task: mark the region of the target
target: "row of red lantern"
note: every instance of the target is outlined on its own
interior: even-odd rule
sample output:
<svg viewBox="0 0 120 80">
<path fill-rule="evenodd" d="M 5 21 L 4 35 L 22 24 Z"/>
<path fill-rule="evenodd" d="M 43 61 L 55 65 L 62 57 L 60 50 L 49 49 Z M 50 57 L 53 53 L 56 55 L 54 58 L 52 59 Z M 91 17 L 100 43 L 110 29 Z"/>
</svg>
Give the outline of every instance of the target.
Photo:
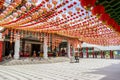
<svg viewBox="0 0 120 80">
<path fill-rule="evenodd" d="M 107 22 L 108 25 L 112 26 L 118 30 L 120 30 L 120 28 L 118 24 L 117 24 L 113 18 L 112 20 L 106 12 L 105 14 L 104 7 L 99 5 L 100 6 L 95 6 L 92 11 L 93 14 L 96 15 L 101 15 L 100 18 L 100 20 L 104 21 L 102 22 Z M 96 1 L 97 0 L 89 0 L 91 1 L 87 0 L 81 0 L 81 4 L 84 8 L 85 7 L 89 8 L 94 6 Z"/>
<path fill-rule="evenodd" d="M 104 38 L 104 39 L 107 38 L 113 38 L 118 37 L 120 36 L 115 36 L 115 32 L 113 36 L 112 34 L 114 33 L 110 33 L 108 34 L 101 34 L 103 35 L 96 34 L 86 35 L 88 34 L 84 35 L 87 37 L 91 37 Z"/>
<path fill-rule="evenodd" d="M 70 26 L 63 29 L 71 28 L 70 29 L 74 28 L 75 30 L 75 27 L 78 28 L 82 26 L 81 24 L 77 24 L 72 26 Z M 75 22 L 77 21 L 73 22 L 73 24 L 77 23 Z M 59 24 L 65 23 L 63 22 Z M 80 21 L 79 19 L 78 21 Z"/>
<path fill-rule="evenodd" d="M 75 28 L 74 25 L 73 27 Z M 72 31 L 72 28 L 71 29 Z M 86 30 L 85 29 L 85 31 L 86 31 Z M 65 34 L 66 34 L 66 33 L 65 32 Z"/>
<path fill-rule="evenodd" d="M 13 12 L 13 10 L 20 4 L 18 4 L 15 2 L 12 3 L 3 11 L 4 12 L 0 14 L 0 20 L 4 19 L 6 16 Z"/>
<path fill-rule="evenodd" d="M 62 19 L 58 21 L 59 23 L 60 24 L 56 24 L 56 22 L 53 21 L 53 22 L 49 24 L 53 24 L 54 26 L 59 26 L 57 25 L 64 24 L 66 22 L 70 21 L 71 19 L 69 21 L 69 18 L 71 17 L 67 16 L 68 17 L 67 21 L 64 21 L 62 22 L 63 19 Z M 72 19 L 75 19 L 80 18 L 78 17 L 74 18 Z M 73 24 L 76 23 L 75 21 Z M 72 17 L 74 17 L 73 15 Z M 75 13 L 75 15 L 76 15 L 76 14 Z M 57 18 L 58 18 L 58 17 L 57 16 Z M 60 19 L 60 18 L 59 17 L 59 19 Z M 54 24 L 54 23 L 55 23 L 55 24 Z"/>
<path fill-rule="evenodd" d="M 64 12 L 61 10 L 59 11 L 57 12 L 59 13 Z M 67 9 L 64 8 L 63 10 L 65 11 Z M 58 20 L 58 16 L 56 19 Z M 57 13 L 57 15 L 58 15 L 58 14 Z M 59 17 L 59 19 L 60 19 L 60 18 Z"/>
<path fill-rule="evenodd" d="M 46 13 L 44 16 L 49 13 Z M 47 17 L 48 20 L 50 17 Z M 36 22 L 36 24 L 39 23 L 39 22 Z M 46 20 L 46 18 L 44 20 Z M 33 24 L 31 24 L 32 26 Z M 23 25 L 22 27 L 24 27 Z M 43 15 L 40 15 L 43 16 Z M 25 27 L 26 27 L 27 25 Z M 57 15 L 58 15 L 58 14 Z M 41 21 L 40 22 L 41 22 Z M 29 25 L 30 26 L 30 25 Z"/>
<path fill-rule="evenodd" d="M 2 8 L 5 1 L 6 0 L 1 0 L 0 3 L 0 10 Z"/>
<path fill-rule="evenodd" d="M 93 41 L 89 41 L 89 42 L 98 44 L 98 42 L 97 41 L 102 39 L 97 39 L 99 40 Z M 84 40 L 86 38 L 83 38 L 83 42 Z M 108 42 L 103 42 L 104 44 Z M 108 40 L 110 38 L 105 39 Z M 89 38 L 88 40 L 90 40 Z M 87 40 L 86 41 L 87 43 Z M 104 40 L 102 40 L 102 41 L 103 41 Z"/>
<path fill-rule="evenodd" d="M 33 21 L 34 23 L 28 24 L 24 26 L 18 26 L 16 27 L 25 28 L 25 27 L 28 28 L 26 27 L 30 28 L 27 26 L 33 26 L 31 27 L 39 26 L 36 24 L 40 24 L 38 23 L 43 22 L 43 19 L 38 21 L 39 22 L 34 22 L 35 21 L 31 19 L 29 22 Z M 43 17 L 42 16 L 42 15 L 38 17 L 35 18 Z M 37 12 L 36 14 L 38 15 Z M 44 25 L 46 25 L 45 23 Z M 26 23 L 27 23 L 27 22 L 26 21 Z M 22 24 L 21 23 L 21 25 L 22 25 Z"/>
<path fill-rule="evenodd" d="M 99 37 L 95 35 L 96 36 L 92 36 L 95 37 Z M 112 36 L 111 38 L 113 38 Z M 87 35 L 87 34 L 86 33 L 86 35 Z M 91 38 L 92 38 L 93 37 L 91 37 Z M 110 38 L 110 37 L 109 36 L 109 38 Z"/>
<path fill-rule="evenodd" d="M 102 40 L 102 42 L 94 41 L 95 42 L 91 41 L 87 41 L 88 43 L 93 44 L 105 46 L 114 45 L 120 45 L 120 39 L 119 41 L 111 42 L 106 42 L 108 41 L 103 42 Z"/>
<path fill-rule="evenodd" d="M 0 24 L 4 24 L 9 22 L 13 20 L 15 18 L 19 16 L 27 10 L 26 8 L 26 7 L 27 7 L 29 9 L 31 7 L 31 3 L 29 2 L 26 3 L 26 6 L 25 8 L 25 6 L 23 6 L 19 9 L 21 10 L 18 10 L 11 15 L 7 17 L 0 22 Z"/>
<path fill-rule="evenodd" d="M 107 41 L 109 42 L 111 39 L 112 41 L 115 40 L 113 41 L 120 40 L 120 37 L 115 37 L 117 38 L 111 38 L 107 39 L 109 38 L 105 38 L 93 39 L 92 38 L 88 41 L 94 42 L 98 42 L 96 41 L 101 42 L 106 42 L 104 41 L 108 42 Z"/>
<path fill-rule="evenodd" d="M 75 19 L 79 18 L 77 15 L 76 17 L 72 16 L 73 18 L 72 20 L 72 17 L 69 21 L 69 19 L 70 17 L 68 15 L 67 18 L 68 20 L 66 21 L 64 21 L 61 23 L 60 24 L 70 21 Z M 59 20 L 60 23 L 61 20 L 63 19 Z M 73 24 L 76 23 L 75 21 Z M 79 19 L 78 22 L 80 21 Z M 81 16 L 80 14 L 79 16 Z M 75 13 L 75 15 L 76 15 L 76 14 Z M 86 23 L 86 22 L 85 21 L 85 23 Z"/>
<path fill-rule="evenodd" d="M 45 36 L 45 35 L 48 37 L 50 37 L 50 34 L 46 33 L 47 34 L 44 33 L 44 36 L 42 35 L 43 33 L 35 32 L 27 32 L 23 31 L 19 30 L 21 31 L 17 30 L 13 29 L 15 30 L 11 29 L 13 30 L 8 29 L 10 30 L 6 29 L 4 33 L 2 34 L 3 38 L 6 34 L 7 36 L 9 32 L 10 34 L 10 41 L 13 41 L 16 37 L 16 33 L 18 36 L 19 34 L 21 38 L 22 38 L 27 35 L 34 35 L 35 38 L 40 37 L 37 39 L 40 39 Z"/>
<path fill-rule="evenodd" d="M 79 0 L 81 4 L 81 6 L 88 10 L 89 9 L 94 6 L 95 6 L 96 0 Z"/>
<path fill-rule="evenodd" d="M 109 26 L 111 26 L 115 29 L 119 31 L 120 31 L 120 27 L 117 23 L 113 18 L 110 18 L 109 14 L 105 12 L 104 6 L 100 5 L 95 6 L 92 10 L 92 14 L 95 15 L 99 15 L 99 20 L 104 21 L 102 22 Z"/>
<path fill-rule="evenodd" d="M 35 8 L 34 8 L 27 13 L 26 13 L 22 16 L 16 20 L 8 23 L 7 24 L 3 24 L 3 25 L 7 25 L 20 20 L 21 19 L 29 15 L 30 15 L 30 13 L 36 10 L 40 7 L 46 3 L 43 1 L 42 0 L 41 4 L 40 4 Z M 27 2 L 29 3 L 26 3 L 26 7 L 29 8 L 31 7 L 31 3 Z M 24 5 L 22 8 L 21 6 L 22 11 L 25 11 L 26 9 Z M 32 1 L 36 3 L 37 1 L 38 0 L 34 0 Z M 53 3 L 58 1 L 53 0 Z M 18 1 L 19 3 L 19 0 Z"/>
<path fill-rule="evenodd" d="M 11 24 L 16 22 L 20 20 L 25 18 L 25 17 L 29 15 L 35 11 L 39 9 L 39 7 L 43 6 L 45 3 L 43 0 L 37 7 L 33 8 L 29 11 L 26 13 L 24 13 L 25 14 L 21 16 L 15 20 L 4 24 L 2 24 L 2 26 Z M 25 8 L 25 6 L 21 7 L 21 11 L 25 12 L 24 11 L 26 10 L 26 7 L 28 8 L 32 5 L 28 3 L 26 3 L 26 6 Z"/>
<path fill-rule="evenodd" d="M 22 0 L 15 0 L 13 1 L 17 3 L 17 4 L 21 4 Z M 39 1 L 37 0 L 30 0 L 34 3 L 37 3 Z"/>
<path fill-rule="evenodd" d="M 105 38 L 103 39 L 106 39 L 110 38 L 108 39 L 112 38 L 116 38 L 117 36 L 112 35 L 114 36 L 106 35 L 102 36 L 104 35 L 100 36 L 101 35 L 93 35 L 87 36 L 89 35 L 84 35 L 84 37 L 90 38 L 94 37 L 93 38 L 101 39 Z"/>
</svg>

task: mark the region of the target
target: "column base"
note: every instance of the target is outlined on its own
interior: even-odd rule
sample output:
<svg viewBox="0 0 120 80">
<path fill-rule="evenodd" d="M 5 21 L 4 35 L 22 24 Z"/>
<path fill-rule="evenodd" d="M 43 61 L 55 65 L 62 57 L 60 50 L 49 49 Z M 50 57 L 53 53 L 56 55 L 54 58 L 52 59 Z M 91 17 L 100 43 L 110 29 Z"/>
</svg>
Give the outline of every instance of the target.
<svg viewBox="0 0 120 80">
<path fill-rule="evenodd" d="M 49 58 L 43 58 L 47 60 Z"/>
<path fill-rule="evenodd" d="M 18 56 L 14 56 L 14 59 L 18 60 L 20 57 Z"/>
</svg>

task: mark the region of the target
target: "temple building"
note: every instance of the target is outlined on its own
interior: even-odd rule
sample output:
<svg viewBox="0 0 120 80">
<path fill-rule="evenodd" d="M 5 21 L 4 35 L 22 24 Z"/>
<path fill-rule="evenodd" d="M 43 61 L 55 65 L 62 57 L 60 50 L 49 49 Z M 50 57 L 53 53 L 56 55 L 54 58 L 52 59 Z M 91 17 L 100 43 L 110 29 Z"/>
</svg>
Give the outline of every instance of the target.
<svg viewBox="0 0 120 80">
<path fill-rule="evenodd" d="M 49 58 L 47 57 L 52 57 L 65 56 L 70 58 L 76 54 L 74 53 L 79 53 L 79 57 L 81 58 L 85 57 L 86 58 L 105 58 L 108 53 L 109 57 L 110 58 L 115 58 L 114 53 L 118 54 L 120 49 L 120 21 L 120 17 L 115 17 L 117 16 L 119 12 L 114 14 L 111 10 L 114 10 L 114 9 L 110 8 L 108 11 L 109 6 L 105 6 L 108 5 L 112 5 L 110 6 L 115 7 L 114 3 L 118 1 L 116 0 L 115 2 L 115 0 L 108 2 L 108 0 L 103 1 L 101 0 L 1 0 L 0 3 L 0 28 L 1 26 L 0 33 L 0 60 L 2 61 L 3 58 L 10 55 L 11 54 L 14 59 L 18 59 L 21 57 L 42 57 L 45 59 Z M 116 12 L 119 8 L 115 9 L 115 10 Z"/>
</svg>

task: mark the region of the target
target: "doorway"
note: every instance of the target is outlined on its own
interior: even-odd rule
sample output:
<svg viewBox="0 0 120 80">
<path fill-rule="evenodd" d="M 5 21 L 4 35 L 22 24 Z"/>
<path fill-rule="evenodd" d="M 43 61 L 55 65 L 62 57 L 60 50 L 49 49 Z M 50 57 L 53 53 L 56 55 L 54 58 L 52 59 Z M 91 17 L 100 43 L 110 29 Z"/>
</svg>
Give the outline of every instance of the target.
<svg viewBox="0 0 120 80">
<path fill-rule="evenodd" d="M 12 52 L 12 57 L 14 54 L 14 42 L 12 43 L 8 42 L 10 41 L 5 41 L 5 56 L 8 56 L 11 50 Z"/>
<path fill-rule="evenodd" d="M 32 44 L 32 49 L 31 53 L 32 51 L 31 55 L 33 55 L 34 50 L 36 52 L 36 56 L 39 56 L 40 50 L 40 44 Z"/>
</svg>

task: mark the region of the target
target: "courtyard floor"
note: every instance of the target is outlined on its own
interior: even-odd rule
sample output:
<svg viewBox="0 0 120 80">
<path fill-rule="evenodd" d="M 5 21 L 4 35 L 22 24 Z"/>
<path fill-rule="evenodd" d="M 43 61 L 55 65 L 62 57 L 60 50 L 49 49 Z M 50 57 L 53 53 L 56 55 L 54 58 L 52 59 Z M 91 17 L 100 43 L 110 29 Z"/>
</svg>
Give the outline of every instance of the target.
<svg viewBox="0 0 120 80">
<path fill-rule="evenodd" d="M 12 65 L 8 66 L 4 65 L 0 65 L 0 80 L 120 80 L 120 60 L 118 59 L 80 59 L 80 62 L 78 63 L 70 63 L 69 61 L 54 63 L 31 64 L 21 65 Z"/>
</svg>

